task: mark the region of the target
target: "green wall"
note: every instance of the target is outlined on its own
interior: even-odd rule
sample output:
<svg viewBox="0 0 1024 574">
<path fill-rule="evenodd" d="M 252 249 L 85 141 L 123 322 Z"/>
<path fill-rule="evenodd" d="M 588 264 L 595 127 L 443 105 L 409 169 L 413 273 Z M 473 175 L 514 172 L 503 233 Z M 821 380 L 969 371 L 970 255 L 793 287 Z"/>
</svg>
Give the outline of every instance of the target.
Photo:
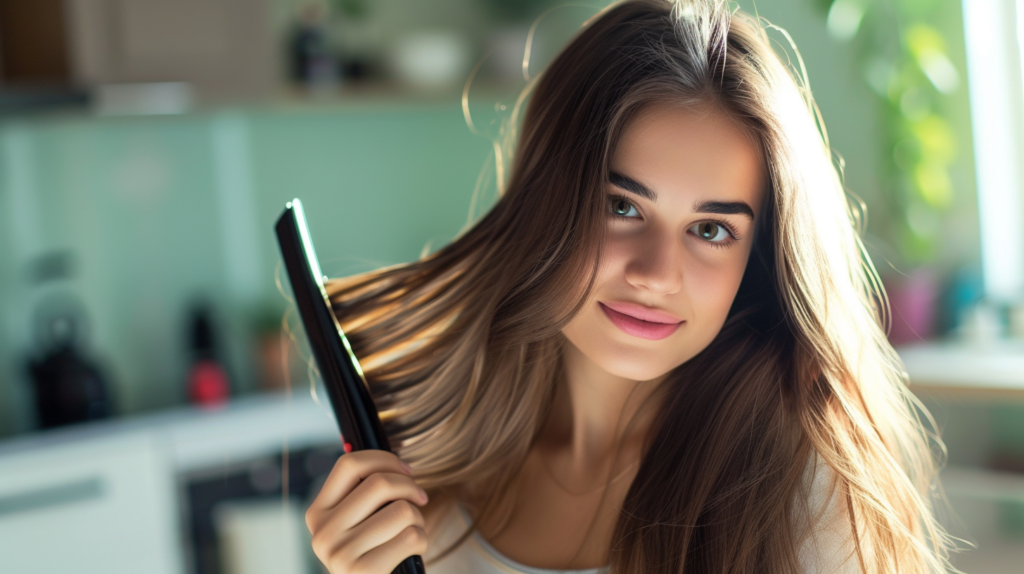
<svg viewBox="0 0 1024 574">
<path fill-rule="evenodd" d="M 414 259 L 429 241 L 435 248 L 453 237 L 466 222 L 471 191 L 491 149 L 488 141 L 468 132 L 458 104 L 365 103 L 314 108 L 245 110 L 160 118 L 48 118 L 0 125 L 2 145 L 0 195 L 4 241 L 1 245 L 3 325 L 0 373 L 0 433 L 16 432 L 32 424 L 24 411 L 28 400 L 21 364 L 32 343 L 32 306 L 49 292 L 71 291 L 84 301 L 90 320 L 90 349 L 105 362 L 113 378 L 121 413 L 151 410 L 182 402 L 186 359 L 185 313 L 194 296 L 205 295 L 216 304 L 229 363 L 241 391 L 250 389 L 255 379 L 248 347 L 249 319 L 265 309 L 285 307 L 273 278 L 278 256 L 271 225 L 288 199 L 302 198 L 325 273 L 334 276 Z M 31 284 L 26 266 L 33 257 L 56 250 L 71 252 L 76 272 L 72 280 L 41 286 Z"/>
</svg>

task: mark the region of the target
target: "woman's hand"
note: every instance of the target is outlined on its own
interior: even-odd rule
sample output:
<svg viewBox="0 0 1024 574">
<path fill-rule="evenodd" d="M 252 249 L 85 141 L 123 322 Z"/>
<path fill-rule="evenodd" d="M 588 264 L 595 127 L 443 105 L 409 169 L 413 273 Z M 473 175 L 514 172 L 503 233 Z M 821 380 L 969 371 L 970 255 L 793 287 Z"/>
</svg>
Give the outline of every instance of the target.
<svg viewBox="0 0 1024 574">
<path fill-rule="evenodd" d="M 316 555 L 332 574 L 389 574 L 408 556 L 426 554 L 427 544 L 424 519 L 418 507 L 427 503 L 427 494 L 411 479 L 411 471 L 393 453 L 377 450 L 363 450 L 344 454 L 339 458 L 305 516 L 307 526 L 312 535 L 312 546 Z"/>
</svg>

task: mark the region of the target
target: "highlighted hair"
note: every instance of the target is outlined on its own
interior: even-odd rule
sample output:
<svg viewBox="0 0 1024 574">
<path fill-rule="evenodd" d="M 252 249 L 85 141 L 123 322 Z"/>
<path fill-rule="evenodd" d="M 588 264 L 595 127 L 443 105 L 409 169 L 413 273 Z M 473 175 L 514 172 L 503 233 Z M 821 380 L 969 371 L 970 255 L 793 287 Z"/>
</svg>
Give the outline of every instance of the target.
<svg viewBox="0 0 1024 574">
<path fill-rule="evenodd" d="M 772 48 L 763 22 L 714 0 L 630 0 L 613 4 L 591 19 L 550 65 L 530 83 L 526 109 L 501 197 L 484 216 L 443 249 L 413 262 L 329 283 L 336 313 L 363 365 L 391 442 L 428 492 L 449 494 L 472 506 L 476 515 L 507 521 L 517 473 L 544 421 L 561 374 L 561 330 L 581 306 L 593 282 L 605 221 L 607 166 L 619 137 L 636 113 L 653 103 L 672 102 L 713 107 L 736 119 L 759 143 L 769 181 L 764 213 L 745 275 L 724 327 L 707 349 L 673 371 L 657 392 L 659 410 L 641 466 L 625 500 L 609 550 L 612 573 L 727 572 L 790 573 L 800 570 L 799 549 L 813 534 L 815 515 L 808 507 L 807 469 L 824 464 L 848 525 L 854 557 L 866 573 L 946 572 L 949 539 L 932 515 L 940 441 L 926 431 L 927 413 L 908 390 L 901 363 L 885 337 L 887 301 L 859 237 L 860 209 L 846 195 L 802 69 L 796 74 Z"/>
</svg>

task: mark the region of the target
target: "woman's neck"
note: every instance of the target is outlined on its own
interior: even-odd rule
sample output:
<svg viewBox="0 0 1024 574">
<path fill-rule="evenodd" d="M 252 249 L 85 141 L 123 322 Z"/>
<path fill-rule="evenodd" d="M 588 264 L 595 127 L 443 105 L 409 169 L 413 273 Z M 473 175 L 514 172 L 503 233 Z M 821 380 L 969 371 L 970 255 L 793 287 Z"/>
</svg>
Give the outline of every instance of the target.
<svg viewBox="0 0 1024 574">
<path fill-rule="evenodd" d="M 554 464 L 549 465 L 564 478 L 578 477 L 584 481 L 605 478 L 605 471 L 613 471 L 634 462 L 641 453 L 644 440 L 656 414 L 655 401 L 648 400 L 665 377 L 649 381 L 633 381 L 608 373 L 588 359 L 568 341 L 564 341 L 564 375 L 559 381 L 550 413 L 537 444 L 545 458 Z"/>
</svg>

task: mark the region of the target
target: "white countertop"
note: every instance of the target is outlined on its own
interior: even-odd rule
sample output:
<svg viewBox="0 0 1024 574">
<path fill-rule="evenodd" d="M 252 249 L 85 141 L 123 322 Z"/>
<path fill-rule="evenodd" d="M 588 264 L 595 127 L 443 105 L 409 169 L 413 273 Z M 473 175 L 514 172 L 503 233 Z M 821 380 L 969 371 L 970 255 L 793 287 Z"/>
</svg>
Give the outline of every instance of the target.
<svg viewBox="0 0 1024 574">
<path fill-rule="evenodd" d="M 72 443 L 116 436 L 149 436 L 167 447 L 171 464 L 178 473 L 280 453 L 285 446 L 295 449 L 341 440 L 332 411 L 324 394 L 320 395 L 322 404 L 316 404 L 307 389 L 289 394 L 281 393 L 252 395 L 231 399 L 223 408 L 207 409 L 189 406 L 160 412 L 87 423 L 30 434 L 0 442 L 0 457 Z"/>
<path fill-rule="evenodd" d="M 1024 340 L 1006 340 L 980 344 L 968 344 L 957 342 L 932 342 L 903 346 L 897 349 L 903 361 L 913 387 L 938 390 L 993 392 L 1019 394 L 1024 398 Z"/>
</svg>

